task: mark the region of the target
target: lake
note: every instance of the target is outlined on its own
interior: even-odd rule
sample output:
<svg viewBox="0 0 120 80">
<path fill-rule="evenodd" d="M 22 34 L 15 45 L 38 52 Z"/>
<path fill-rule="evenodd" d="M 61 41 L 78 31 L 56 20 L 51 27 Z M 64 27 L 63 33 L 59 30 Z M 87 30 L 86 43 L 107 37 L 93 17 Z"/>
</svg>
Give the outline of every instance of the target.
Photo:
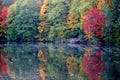
<svg viewBox="0 0 120 80">
<path fill-rule="evenodd" d="M 86 45 L 66 44 L 62 44 L 44 43 L 6 43 L 8 44 L 1 45 L 0 52 L 0 80 L 120 80 L 119 76 L 120 76 L 120 53 L 119 55 L 120 49 L 118 48 L 114 48 L 108 47 L 110 48 L 99 47 L 91 45 Z"/>
</svg>

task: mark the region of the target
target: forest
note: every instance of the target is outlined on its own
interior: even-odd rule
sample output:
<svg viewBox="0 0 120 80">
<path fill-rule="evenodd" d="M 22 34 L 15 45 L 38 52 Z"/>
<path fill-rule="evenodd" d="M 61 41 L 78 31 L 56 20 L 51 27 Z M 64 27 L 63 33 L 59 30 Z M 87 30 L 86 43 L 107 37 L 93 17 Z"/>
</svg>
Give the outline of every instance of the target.
<svg viewBox="0 0 120 80">
<path fill-rule="evenodd" d="M 3 43 L 9 41 L 14 42 L 12 41 L 19 42 L 37 42 L 35 41 L 42 42 L 53 42 L 57 41 L 79 43 L 90 42 L 101 46 L 102 45 L 106 45 L 119 46 L 120 44 L 120 1 L 118 0 L 0 0 L 0 42 Z"/>
</svg>

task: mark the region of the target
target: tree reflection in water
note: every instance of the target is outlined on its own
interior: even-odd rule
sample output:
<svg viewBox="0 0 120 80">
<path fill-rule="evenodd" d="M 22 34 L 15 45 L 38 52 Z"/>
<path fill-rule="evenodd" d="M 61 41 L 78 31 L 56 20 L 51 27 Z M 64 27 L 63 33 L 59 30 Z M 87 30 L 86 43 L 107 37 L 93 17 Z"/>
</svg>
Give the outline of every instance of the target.
<svg viewBox="0 0 120 80">
<path fill-rule="evenodd" d="M 34 80 L 32 79 L 38 80 L 40 79 L 38 73 L 37 74 L 38 64 L 37 56 L 36 53 L 37 55 L 37 50 L 34 46 L 27 44 L 18 44 L 15 43 L 11 44 L 7 44 L 4 49 L 6 51 L 7 51 L 8 54 L 7 57 L 6 57 L 9 68 L 9 75 L 14 74 L 14 80 Z M 7 80 L 9 80 L 8 78 Z"/>
<path fill-rule="evenodd" d="M 38 53 L 38 57 L 40 62 L 42 63 L 39 68 L 39 74 L 42 80 L 47 80 L 47 76 L 48 76 L 46 71 L 47 61 L 47 54 L 45 53 L 41 50 L 39 50 Z"/>
<path fill-rule="evenodd" d="M 97 52 L 93 52 L 92 49 L 93 48 L 85 48 L 85 52 L 83 56 L 84 57 L 79 57 L 79 58 L 74 56 L 73 54 L 69 54 L 71 55 L 67 58 L 66 65 L 67 63 L 68 72 L 70 76 L 70 80 L 78 79 L 83 80 L 90 80 L 88 79 L 93 80 L 102 80 L 102 76 L 104 72 L 105 68 L 103 59 L 102 58 L 102 50 L 98 50 Z M 78 69 L 79 67 L 79 71 Z"/>
<path fill-rule="evenodd" d="M 68 72 L 71 76 L 73 72 L 74 73 L 75 69 L 77 69 L 78 65 L 73 54 L 69 54 L 71 55 L 67 58 L 66 62 L 68 70 Z"/>
<path fill-rule="evenodd" d="M 86 49 L 85 47 L 87 46 L 79 46 L 75 47 L 62 44 L 38 44 L 31 43 L 19 44 L 14 43 L 10 44 L 5 44 L 7 45 L 0 49 L 0 80 L 1 80 L 1 77 L 5 77 L 5 80 L 113 80 L 116 78 L 113 76 L 109 78 L 109 76 L 113 75 L 113 70 L 115 69 L 111 67 L 113 66 L 109 66 L 110 64 L 112 65 L 113 63 L 114 62 L 111 63 L 109 59 L 115 60 L 114 58 L 110 58 L 109 53 L 108 53 L 101 49 L 103 49 L 104 48 L 95 47 L 89 48 L 88 45 Z M 118 67 L 117 70 L 119 70 Z M 107 67 L 106 66 L 107 63 Z"/>
<path fill-rule="evenodd" d="M 66 67 L 64 59 L 65 61 L 65 54 L 63 52 L 64 50 L 59 49 L 54 46 L 49 46 L 51 47 L 47 46 L 48 47 L 43 46 L 45 47 L 40 47 L 38 53 L 38 58 L 40 62 L 39 64 L 40 68 L 39 66 L 39 72 L 41 79 L 42 80 L 63 80 L 67 79 L 66 75 L 67 71 L 66 73 L 67 68 Z"/>
<path fill-rule="evenodd" d="M 0 48 L 0 80 L 9 80 L 7 79 L 12 80 L 14 80 L 14 74 L 10 74 L 9 67 L 7 61 L 7 54 L 1 46 Z"/>
<path fill-rule="evenodd" d="M 104 64 L 104 62 L 102 58 L 102 53 L 103 51 L 102 50 L 98 50 L 98 51 L 94 53 L 91 48 L 87 48 L 84 55 L 82 61 L 83 59 L 83 65 L 82 66 L 84 71 L 87 73 L 91 80 L 102 80 L 102 76 L 105 69 Z"/>
<path fill-rule="evenodd" d="M 6 75 L 7 73 L 8 75 L 8 66 L 6 60 L 6 55 L 0 51 L 0 74 Z"/>
</svg>

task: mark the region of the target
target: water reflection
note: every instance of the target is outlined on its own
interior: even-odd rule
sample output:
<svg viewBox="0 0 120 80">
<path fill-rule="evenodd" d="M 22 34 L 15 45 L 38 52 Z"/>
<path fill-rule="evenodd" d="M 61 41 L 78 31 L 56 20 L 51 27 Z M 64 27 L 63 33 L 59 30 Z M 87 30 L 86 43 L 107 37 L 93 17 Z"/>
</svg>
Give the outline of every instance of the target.
<svg viewBox="0 0 120 80">
<path fill-rule="evenodd" d="M 84 54 L 83 59 L 83 65 L 82 66 L 84 71 L 87 73 L 91 80 L 102 80 L 102 75 L 105 69 L 104 62 L 102 54 L 103 51 L 101 50 L 96 51 L 98 52 L 93 52 L 91 48 L 87 48 Z"/>
<path fill-rule="evenodd" d="M 47 60 L 48 60 L 46 52 L 45 52 L 41 50 L 39 50 L 38 53 L 38 57 L 40 62 L 42 63 L 39 68 L 39 72 L 41 79 L 42 80 L 47 80 L 47 77 L 48 75 L 46 71 L 47 65 Z"/>
<path fill-rule="evenodd" d="M 41 43 L 37 44 L 33 43 L 20 44 L 14 43 L 9 43 L 11 44 L 6 44 L 5 46 L 0 48 L 0 80 L 119 80 L 118 76 L 112 76 L 110 75 L 114 75 L 114 68 L 110 65 L 114 63 L 111 62 L 112 59 L 109 53 L 107 52 L 106 52 L 104 48 L 94 47 L 87 46 L 83 45 L 76 46 L 76 45 L 73 46 L 65 44 L 45 44 Z"/>
<path fill-rule="evenodd" d="M 0 50 L 0 74 L 6 75 L 7 73 L 8 75 L 8 66 L 6 60 L 6 55 L 4 53 L 3 55 L 1 51 L 3 50 Z"/>
<path fill-rule="evenodd" d="M 13 74 L 9 74 L 9 67 L 7 61 L 7 55 L 8 57 L 7 53 L 2 49 L 4 48 L 0 48 L 0 80 L 9 79 L 9 80 L 13 80 L 15 78 L 11 75 Z"/>
</svg>

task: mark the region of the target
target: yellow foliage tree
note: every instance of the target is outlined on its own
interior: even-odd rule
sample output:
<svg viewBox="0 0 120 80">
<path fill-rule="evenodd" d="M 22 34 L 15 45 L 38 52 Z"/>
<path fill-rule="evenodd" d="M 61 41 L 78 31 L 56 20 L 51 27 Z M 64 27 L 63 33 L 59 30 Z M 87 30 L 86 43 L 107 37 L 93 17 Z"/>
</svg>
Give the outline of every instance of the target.
<svg viewBox="0 0 120 80">
<path fill-rule="evenodd" d="M 68 20 L 67 23 L 69 28 L 73 31 L 75 27 L 75 24 L 78 23 L 79 18 L 80 17 L 76 16 L 77 15 L 76 12 L 73 11 L 73 7 L 76 6 L 74 5 L 81 2 L 78 0 L 73 0 L 71 3 L 71 5 L 68 16 Z"/>
<path fill-rule="evenodd" d="M 97 8 L 101 11 L 102 11 L 103 7 L 104 5 L 105 7 L 105 0 L 98 0 Z"/>
<path fill-rule="evenodd" d="M 98 8 L 102 13 L 102 11 L 105 7 L 110 6 L 112 9 L 112 0 L 98 0 L 97 6 L 97 10 Z"/>
<path fill-rule="evenodd" d="M 40 16 L 44 18 L 47 17 L 46 13 L 48 12 L 49 8 L 49 0 L 44 0 L 43 4 L 40 11 Z"/>
<path fill-rule="evenodd" d="M 39 34 L 39 41 L 44 41 L 44 39 L 43 38 L 46 37 L 47 35 L 46 33 L 50 30 L 48 30 L 48 22 L 47 19 L 48 17 L 47 17 L 47 14 L 49 10 L 49 0 L 44 0 L 42 7 L 40 8 L 41 10 L 40 11 L 41 22 L 39 24 L 38 30 L 40 34 Z M 44 33 L 45 32 L 45 33 Z M 46 34 L 46 35 L 45 35 Z"/>
<path fill-rule="evenodd" d="M 72 30 L 74 30 L 75 26 L 75 25 L 78 21 L 75 17 L 75 16 L 71 11 L 68 16 L 68 22 L 67 20 L 68 27 Z"/>
</svg>

